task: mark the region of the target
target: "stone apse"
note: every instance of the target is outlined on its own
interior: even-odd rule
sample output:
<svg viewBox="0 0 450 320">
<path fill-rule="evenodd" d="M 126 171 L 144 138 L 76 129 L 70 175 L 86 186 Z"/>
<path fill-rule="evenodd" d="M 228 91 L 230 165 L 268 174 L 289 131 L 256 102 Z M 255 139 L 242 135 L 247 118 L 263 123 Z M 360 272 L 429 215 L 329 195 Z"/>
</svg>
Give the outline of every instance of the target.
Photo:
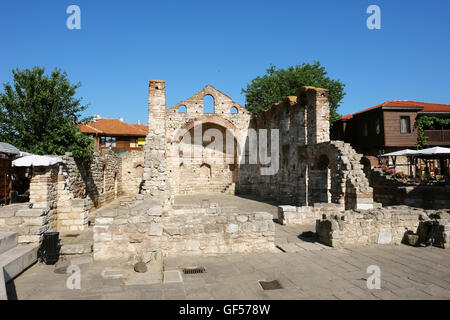
<svg viewBox="0 0 450 320">
<path fill-rule="evenodd" d="M 301 206 L 308 206 L 318 203 L 334 203 L 345 209 L 373 209 L 373 192 L 362 170 L 361 157 L 347 144 L 340 141 L 330 141 L 328 90 L 311 87 L 300 87 L 297 96 L 290 96 L 267 111 L 259 114 L 252 114 L 225 94 L 209 85 L 191 97 L 166 109 L 165 81 L 150 80 L 148 112 L 149 133 L 146 140 L 143 182 L 141 192 L 147 197 L 167 197 L 184 194 L 219 192 L 233 194 L 253 194 L 265 199 L 275 200 L 280 203 Z M 277 150 L 270 156 L 270 164 L 261 160 L 267 150 L 273 150 L 276 144 Z M 213 101 L 213 110 L 204 110 L 206 96 Z M 272 166 L 278 169 L 269 174 L 264 174 L 264 168 Z M 256 155 L 257 162 L 250 161 Z"/>
</svg>

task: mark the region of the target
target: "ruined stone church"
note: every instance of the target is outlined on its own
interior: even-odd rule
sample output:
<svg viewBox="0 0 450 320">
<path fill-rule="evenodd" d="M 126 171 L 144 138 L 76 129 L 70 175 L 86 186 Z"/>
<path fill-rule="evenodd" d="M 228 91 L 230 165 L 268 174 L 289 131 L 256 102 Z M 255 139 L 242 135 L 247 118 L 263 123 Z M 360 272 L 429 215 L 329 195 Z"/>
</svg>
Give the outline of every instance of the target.
<svg viewBox="0 0 450 320">
<path fill-rule="evenodd" d="M 349 145 L 339 141 L 330 141 L 329 128 L 329 113 L 328 90 L 319 88 L 309 87 L 300 87 L 297 96 L 290 96 L 273 106 L 270 110 L 257 115 L 252 114 L 225 94 L 209 85 L 191 97 L 170 108 L 166 108 L 165 81 L 151 80 L 149 86 L 148 120 L 149 130 L 145 147 L 144 182 L 141 192 L 147 196 L 171 196 L 183 194 L 214 192 L 254 194 L 264 199 L 276 200 L 281 203 L 306 206 L 321 202 L 338 204 L 345 209 L 370 209 L 373 205 L 372 191 L 362 169 L 360 162 L 361 155 L 356 153 Z M 276 163 L 277 169 L 273 174 L 261 174 L 262 169 L 268 165 L 260 162 L 255 163 L 247 161 L 255 154 L 261 155 L 261 149 L 271 150 L 274 136 L 279 149 L 272 156 L 271 163 Z M 199 143 L 192 138 L 186 143 L 185 135 L 194 136 L 197 128 L 200 134 L 215 130 L 223 140 L 219 145 L 225 147 L 215 151 L 214 157 L 206 157 L 209 137 L 202 136 Z M 204 101 L 207 96 L 213 97 L 214 105 L 214 113 L 204 113 Z M 193 156 L 184 157 L 185 149 L 200 149 Z M 254 132 L 258 137 L 258 143 L 252 145 L 249 141 Z M 262 140 L 261 132 L 268 135 Z M 271 135 L 276 129 L 278 135 Z"/>
</svg>

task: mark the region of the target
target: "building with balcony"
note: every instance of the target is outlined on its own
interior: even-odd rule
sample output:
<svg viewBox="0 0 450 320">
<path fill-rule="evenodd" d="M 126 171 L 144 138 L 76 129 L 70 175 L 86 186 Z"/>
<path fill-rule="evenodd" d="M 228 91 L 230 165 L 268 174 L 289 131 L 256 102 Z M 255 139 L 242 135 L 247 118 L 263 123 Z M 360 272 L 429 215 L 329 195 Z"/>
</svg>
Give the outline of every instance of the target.
<svg viewBox="0 0 450 320">
<path fill-rule="evenodd" d="M 360 153 L 371 156 L 375 156 L 390 152 L 408 148 L 417 148 L 417 142 L 419 129 L 416 122 L 422 117 L 429 117 L 443 119 L 450 119 L 450 105 L 410 101 L 388 101 L 376 106 L 351 114 L 345 115 L 333 124 L 331 132 L 331 136 L 333 140 L 342 140 L 349 143 Z M 436 121 L 432 125 L 423 127 L 424 134 L 427 138 L 427 146 L 450 146 L 450 124 L 443 125 Z"/>
</svg>

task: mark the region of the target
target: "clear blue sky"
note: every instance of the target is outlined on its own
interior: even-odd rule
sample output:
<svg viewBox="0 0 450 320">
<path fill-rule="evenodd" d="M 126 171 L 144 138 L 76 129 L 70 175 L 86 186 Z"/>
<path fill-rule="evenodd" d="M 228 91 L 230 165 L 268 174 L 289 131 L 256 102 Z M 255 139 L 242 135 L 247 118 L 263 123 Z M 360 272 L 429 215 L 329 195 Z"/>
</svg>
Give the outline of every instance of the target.
<svg viewBox="0 0 450 320">
<path fill-rule="evenodd" d="M 85 103 L 91 103 L 86 115 L 99 114 L 104 117 L 124 117 L 126 122 L 147 121 L 147 88 L 149 79 L 165 80 L 168 107 L 189 97 L 209 83 L 227 94 L 240 103 L 245 105 L 245 97 L 240 90 L 255 77 L 263 74 L 270 64 L 282 67 L 318 60 L 324 65 L 332 78 L 339 79 L 346 84 L 346 95 L 339 110 L 341 114 L 351 113 L 387 100 L 412 100 L 450 104 L 450 0 L 411 1 L 399 0 L 333 0 L 311 1 L 214 0 L 142 1 L 58 0 L 48 1 L 1 0 L 0 5 L 0 83 L 11 81 L 11 69 L 45 66 L 49 72 L 56 67 L 66 70 L 71 81 L 83 83 L 79 93 Z M 71 3 L 81 7 L 81 30 L 67 30 L 66 25 L 66 9 Z M 381 30 L 369 30 L 366 26 L 366 9 L 371 3 L 381 7 Z"/>
</svg>

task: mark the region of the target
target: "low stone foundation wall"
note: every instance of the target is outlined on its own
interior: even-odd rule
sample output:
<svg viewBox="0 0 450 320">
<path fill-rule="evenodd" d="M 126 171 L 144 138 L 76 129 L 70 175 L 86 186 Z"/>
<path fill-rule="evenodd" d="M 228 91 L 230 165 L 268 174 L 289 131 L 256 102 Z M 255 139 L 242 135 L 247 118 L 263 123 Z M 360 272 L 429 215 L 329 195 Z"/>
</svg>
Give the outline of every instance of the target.
<svg viewBox="0 0 450 320">
<path fill-rule="evenodd" d="M 425 210 L 403 206 L 387 207 L 363 212 L 347 211 L 343 213 L 327 215 L 323 219 L 319 220 L 316 226 L 321 242 L 332 247 L 352 247 L 376 244 L 399 244 L 405 240 L 406 234 L 411 233 L 415 233 L 418 229 L 420 221 L 430 220 L 437 211 Z M 448 213 L 443 210 L 440 214 L 448 218 Z"/>
<path fill-rule="evenodd" d="M 30 203 L 22 203 L 18 204 L 14 204 L 2 207 L 0 207 L 0 231 L 10 231 L 18 233 L 18 243 L 37 243 L 41 241 L 43 233 L 47 231 L 52 230 L 55 222 L 55 217 L 54 210 L 50 210 L 47 208 L 29 208 Z"/>
<path fill-rule="evenodd" d="M 293 225 L 297 224 L 304 225 L 315 225 L 317 219 L 321 219 L 323 214 L 327 214 L 339 212 L 343 212 L 345 210 L 345 206 L 343 204 L 327 203 L 317 203 L 312 206 L 302 206 L 298 207 L 292 206 L 278 206 L 278 220 L 280 224 L 287 225 Z"/>
<path fill-rule="evenodd" d="M 135 205 L 111 209 L 105 208 L 97 211 L 94 229 L 94 258 L 98 260 L 113 258 L 123 258 L 128 259 L 133 256 L 138 255 L 142 257 L 160 252 L 165 255 L 176 254 L 210 254 L 252 252 L 262 252 L 274 250 L 274 224 L 270 213 L 262 212 L 246 213 L 228 212 L 213 204 L 207 208 L 187 208 L 165 211 L 162 205 L 153 200 L 137 201 Z"/>
<path fill-rule="evenodd" d="M 173 215 L 163 218 L 164 228 L 164 232 L 162 242 L 162 250 L 166 253 L 212 254 L 223 253 L 233 253 L 264 252 L 274 250 L 274 242 L 275 228 L 272 214 L 265 212 L 245 213 L 225 212 L 221 212 L 220 208 L 194 208 L 192 209 L 186 209 L 174 210 Z"/>
</svg>

